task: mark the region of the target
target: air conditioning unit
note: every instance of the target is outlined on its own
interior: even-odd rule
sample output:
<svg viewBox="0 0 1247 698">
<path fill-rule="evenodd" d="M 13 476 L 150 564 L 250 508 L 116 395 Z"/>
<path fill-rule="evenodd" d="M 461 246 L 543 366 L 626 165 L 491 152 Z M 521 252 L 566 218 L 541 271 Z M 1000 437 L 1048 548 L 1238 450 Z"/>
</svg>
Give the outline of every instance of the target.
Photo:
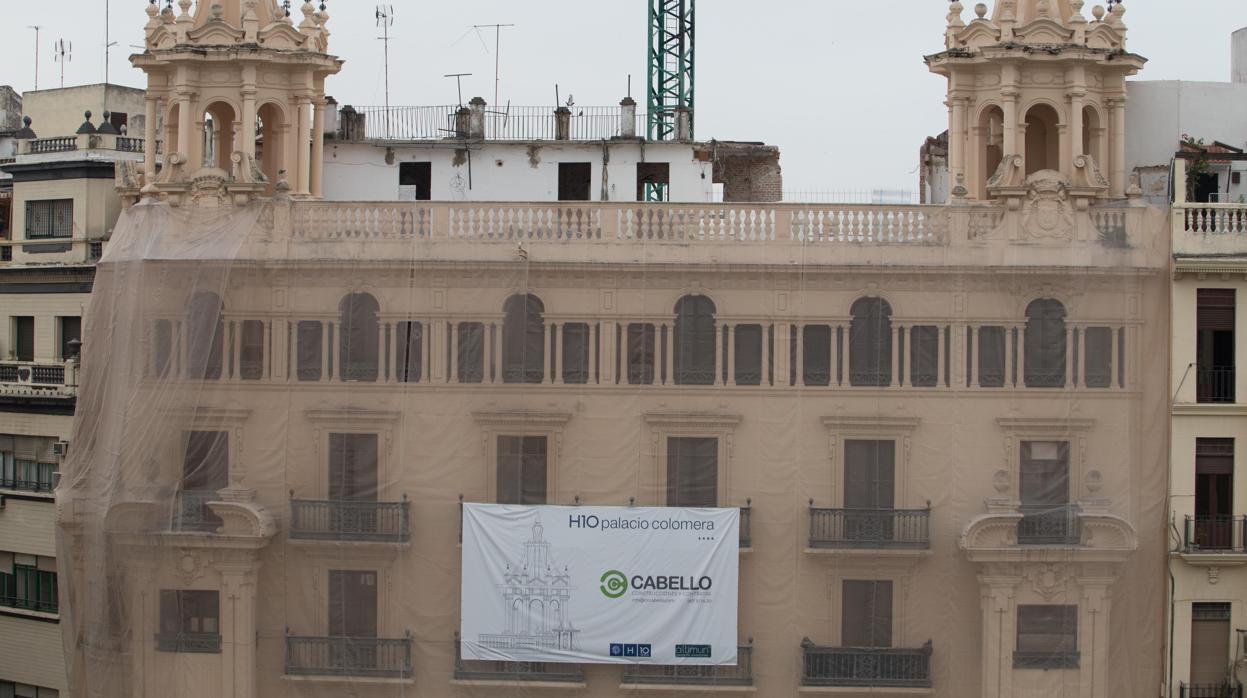
<svg viewBox="0 0 1247 698">
<path fill-rule="evenodd" d="M 53 444 L 53 451 L 54 455 L 63 457 L 68 454 L 69 442 L 61 440 L 63 441 L 58 441 Z"/>
</svg>

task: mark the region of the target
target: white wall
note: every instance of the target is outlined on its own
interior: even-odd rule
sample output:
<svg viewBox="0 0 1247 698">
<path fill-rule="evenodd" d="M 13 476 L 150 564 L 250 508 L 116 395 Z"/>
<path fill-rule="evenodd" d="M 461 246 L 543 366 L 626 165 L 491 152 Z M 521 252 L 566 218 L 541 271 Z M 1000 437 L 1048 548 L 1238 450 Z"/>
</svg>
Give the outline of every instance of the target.
<svg viewBox="0 0 1247 698">
<path fill-rule="evenodd" d="M 1231 81 L 1237 83 L 1247 83 L 1247 27 L 1232 33 Z"/>
<path fill-rule="evenodd" d="M 389 147 L 359 143 L 327 142 L 325 150 L 324 193 L 326 201 L 393 201 L 399 199 L 399 162 L 432 162 L 432 199 L 442 201 L 557 201 L 559 162 L 587 162 L 591 164 L 590 200 L 603 200 L 603 177 L 607 182 L 605 198 L 611 201 L 635 201 L 637 162 L 665 162 L 670 164 L 670 199 L 677 202 L 709 202 L 713 198 L 712 163 L 695 160 L 692 145 L 670 143 L 641 145 L 637 143 L 567 142 L 516 143 L 492 142 L 471 142 L 471 187 L 466 153 L 462 141 L 435 142 Z M 609 165 L 603 166 L 604 148 L 609 152 Z M 393 151 L 392 164 L 385 163 L 387 150 Z"/>
</svg>

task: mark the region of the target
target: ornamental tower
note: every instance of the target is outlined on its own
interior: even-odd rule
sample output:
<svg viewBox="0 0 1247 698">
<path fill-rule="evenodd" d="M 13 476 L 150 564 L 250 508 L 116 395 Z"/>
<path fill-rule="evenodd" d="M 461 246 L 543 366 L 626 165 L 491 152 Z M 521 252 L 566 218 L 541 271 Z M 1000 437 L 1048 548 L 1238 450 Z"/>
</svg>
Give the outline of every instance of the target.
<svg viewBox="0 0 1247 698">
<path fill-rule="evenodd" d="M 1127 193 L 1128 175 L 1125 169 L 1125 124 L 1126 78 L 1140 71 L 1146 59 L 1126 51 L 1125 7 L 1120 3 L 1092 8 L 1092 21 L 1083 16 L 1084 0 L 997 0 L 990 14 L 985 3 L 975 5 L 975 18 L 966 24 L 960 0 L 951 1 L 943 52 L 925 58 L 931 71 L 948 78 L 949 168 L 954 198 L 985 200 L 1022 194 L 1027 177 L 1039 172 L 1060 173 L 1074 199 L 1121 198 Z"/>
<path fill-rule="evenodd" d="M 339 72 L 342 61 L 329 54 L 326 4 L 303 3 L 297 26 L 291 17 L 290 0 L 280 8 L 275 0 L 199 0 L 192 13 L 192 0 L 168 0 L 163 10 L 152 0 L 146 10 L 145 51 L 130 58 L 148 76 L 143 184 L 145 194 L 158 194 L 176 203 L 186 197 L 196 199 L 209 193 L 234 198 L 288 191 L 295 198 L 320 198 L 322 191 L 322 148 L 325 123 L 325 78 Z"/>
</svg>

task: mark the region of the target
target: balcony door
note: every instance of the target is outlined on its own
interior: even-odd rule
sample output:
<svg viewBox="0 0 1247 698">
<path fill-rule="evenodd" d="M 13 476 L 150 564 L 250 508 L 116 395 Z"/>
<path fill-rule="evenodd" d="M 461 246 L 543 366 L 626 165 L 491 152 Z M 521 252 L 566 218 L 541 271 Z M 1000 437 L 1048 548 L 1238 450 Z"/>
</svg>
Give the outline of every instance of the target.
<svg viewBox="0 0 1247 698">
<path fill-rule="evenodd" d="M 228 469 L 229 447 L 227 432 L 192 431 L 186 433 L 186 447 L 183 466 L 179 512 L 179 523 L 182 528 L 197 528 L 201 527 L 214 529 L 222 523 L 207 505 L 207 501 L 218 500 L 218 491 L 228 486 Z"/>
<path fill-rule="evenodd" d="M 1197 289 L 1197 402 L 1204 403 L 1235 402 L 1235 327 L 1236 301 L 1234 289 Z"/>
<path fill-rule="evenodd" d="M 329 628 L 331 661 L 335 669 L 351 670 L 373 668 L 377 663 L 377 649 L 374 641 L 378 634 L 377 575 L 375 571 L 339 570 L 329 570 Z"/>
<path fill-rule="evenodd" d="M 378 524 L 376 507 L 378 475 L 377 470 L 378 438 L 376 434 L 339 433 L 329 435 L 329 489 L 331 529 L 345 534 L 356 533 L 376 533 Z"/>
<path fill-rule="evenodd" d="M 1191 666 L 1190 683 L 1194 686 L 1206 687 L 1223 685 L 1226 679 L 1227 669 L 1230 665 L 1230 641 L 1232 634 L 1229 603 L 1194 603 L 1192 609 L 1191 644 Z"/>
<path fill-rule="evenodd" d="M 1040 543 L 1065 543 L 1076 533 L 1076 524 L 1069 506 L 1070 500 L 1069 443 L 1052 441 L 1026 441 L 1021 443 L 1019 491 L 1023 519 L 1019 529 L 1019 542 Z"/>
<path fill-rule="evenodd" d="M 892 646 L 892 613 L 893 583 L 889 580 L 843 580 L 841 646 L 857 648 L 886 648 Z"/>
<path fill-rule="evenodd" d="M 844 536 L 846 541 L 885 542 L 893 539 L 894 525 L 892 512 L 895 502 L 895 442 L 890 440 L 849 440 L 845 442 L 844 495 Z"/>
<path fill-rule="evenodd" d="M 1207 549 L 1228 549 L 1234 546 L 1232 501 L 1234 466 L 1234 438 L 1197 438 L 1196 443 L 1195 542 L 1196 546 Z"/>
<path fill-rule="evenodd" d="M 713 437 L 668 437 L 667 442 L 667 507 L 718 507 L 718 439 Z"/>
</svg>

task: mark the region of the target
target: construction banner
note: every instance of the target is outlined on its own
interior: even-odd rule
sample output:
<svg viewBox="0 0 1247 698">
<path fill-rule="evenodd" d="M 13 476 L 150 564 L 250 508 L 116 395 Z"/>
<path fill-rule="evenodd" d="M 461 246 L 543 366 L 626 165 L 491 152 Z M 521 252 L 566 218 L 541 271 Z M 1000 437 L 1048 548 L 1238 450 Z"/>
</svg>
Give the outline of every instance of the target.
<svg viewBox="0 0 1247 698">
<path fill-rule="evenodd" d="M 735 665 L 737 660 L 737 628 L 739 509 L 528 506 L 465 504 L 463 513 L 461 650 L 464 659 L 613 664 L 649 663 L 665 665 Z"/>
</svg>

